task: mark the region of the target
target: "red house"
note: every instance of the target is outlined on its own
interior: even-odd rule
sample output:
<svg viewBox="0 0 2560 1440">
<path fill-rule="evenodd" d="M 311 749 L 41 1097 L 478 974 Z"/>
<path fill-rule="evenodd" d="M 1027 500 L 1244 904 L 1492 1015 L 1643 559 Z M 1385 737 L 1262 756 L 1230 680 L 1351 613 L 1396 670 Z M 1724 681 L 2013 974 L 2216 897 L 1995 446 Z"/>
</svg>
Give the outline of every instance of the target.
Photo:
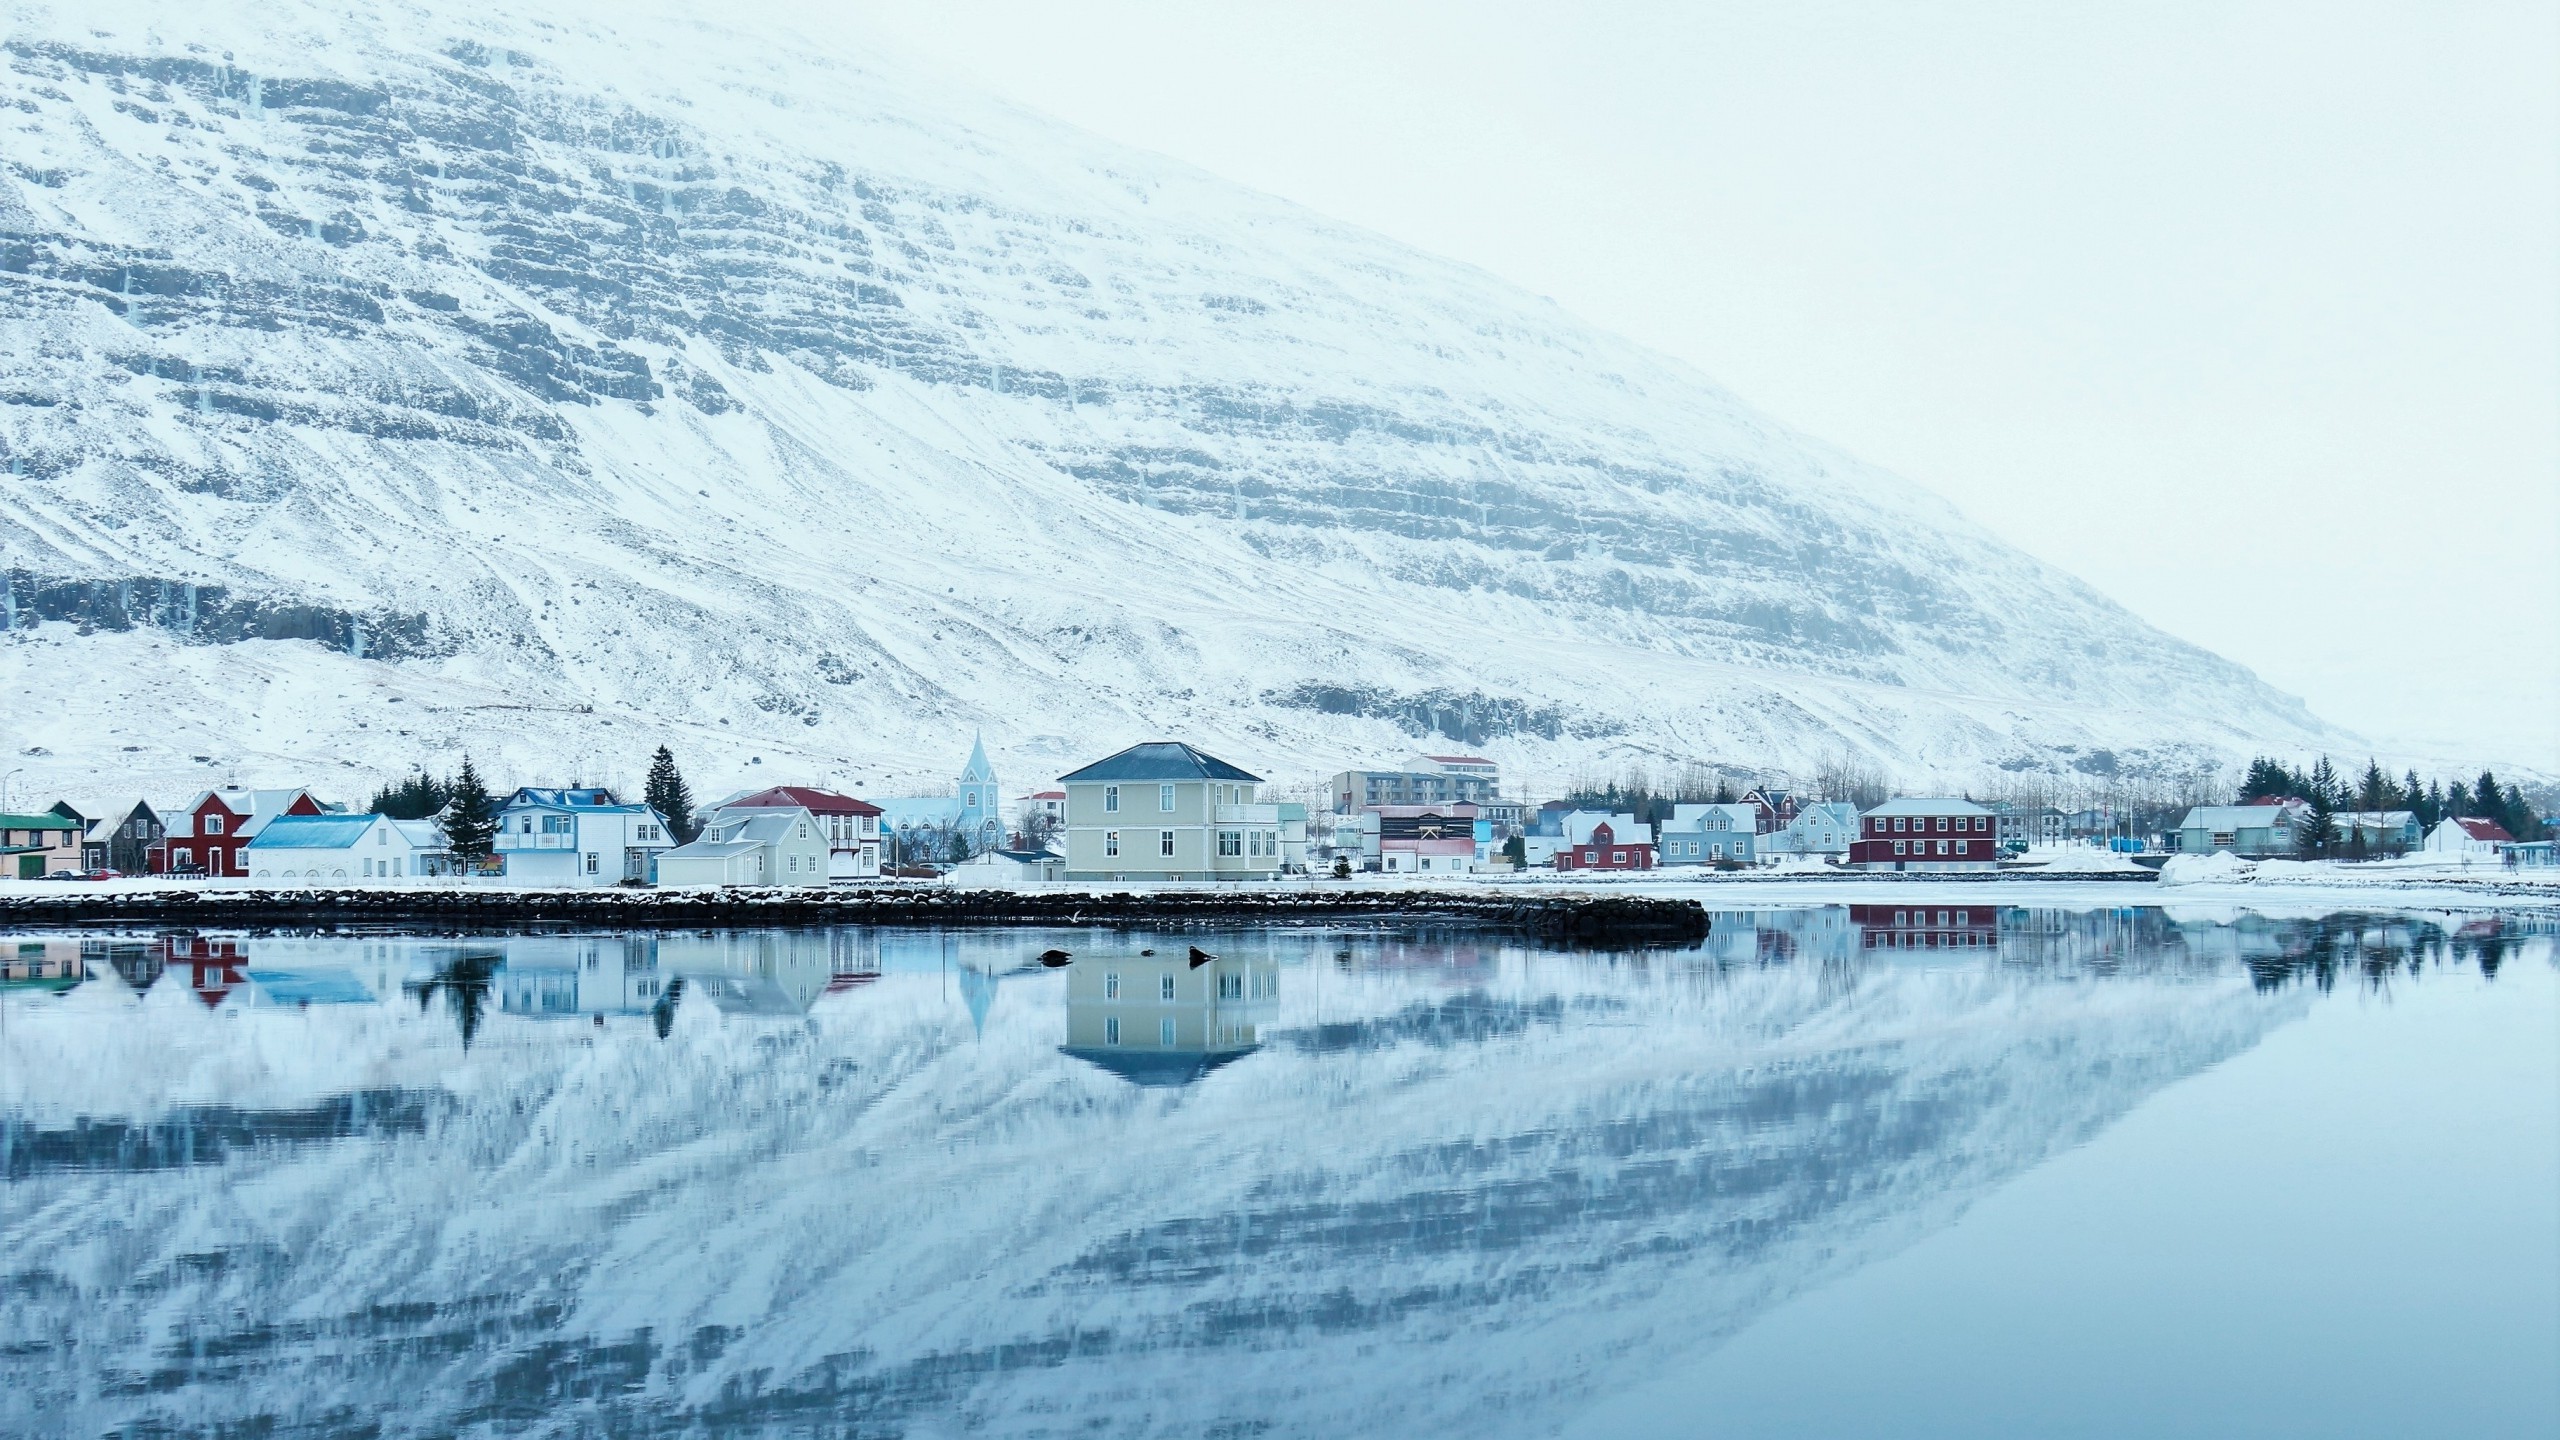
<svg viewBox="0 0 2560 1440">
<path fill-rule="evenodd" d="M 1611 826 L 1606 821 L 1593 826 L 1587 841 L 1556 850 L 1553 864 L 1558 871 L 1583 870 L 1649 870 L 1654 868 L 1654 850 L 1651 844 L 1620 844 Z"/>
<path fill-rule="evenodd" d="M 1853 904 L 1847 908 L 1863 949 L 1996 949 L 1998 945 L 1998 908 L 1991 906 L 1902 906 Z"/>
<path fill-rule="evenodd" d="M 1852 867 L 1884 871 L 1952 872 L 1994 870 L 1998 859 L 1996 816 L 1983 807 L 1961 799 L 1901 797 L 1863 814 L 1847 861 Z"/>
<path fill-rule="evenodd" d="M 881 808 L 854 797 L 807 786 L 781 785 L 741 796 L 722 805 L 722 810 L 803 807 L 820 821 L 830 846 L 829 880 L 876 879 L 879 874 Z"/>
<path fill-rule="evenodd" d="M 212 878 L 247 876 L 239 851 L 278 815 L 316 816 L 328 812 L 306 789 L 247 790 L 234 786 L 201 794 L 182 814 L 172 817 L 163 838 L 146 851 L 149 873 Z"/>
</svg>

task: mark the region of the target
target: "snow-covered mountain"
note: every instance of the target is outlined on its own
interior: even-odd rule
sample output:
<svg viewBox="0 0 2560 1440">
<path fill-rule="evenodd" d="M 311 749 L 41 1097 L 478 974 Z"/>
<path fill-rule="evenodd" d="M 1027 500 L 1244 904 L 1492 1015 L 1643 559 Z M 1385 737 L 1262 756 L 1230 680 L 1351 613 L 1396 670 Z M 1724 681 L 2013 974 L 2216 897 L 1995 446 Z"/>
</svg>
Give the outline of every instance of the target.
<svg viewBox="0 0 2560 1440">
<path fill-rule="evenodd" d="M 67 785 L 107 767 L 159 785 L 400 770 L 469 744 L 506 776 L 630 770 L 663 737 L 708 775 L 945 773 L 977 727 L 1016 776 L 1154 734 L 1194 737 L 1281 778 L 1317 774 L 1443 733 L 1548 776 L 1606 756 L 1809 763 L 1831 754 L 1955 778 L 1996 766 L 2157 766 L 2325 733 L 2298 703 L 2008 547 L 1913 486 L 1769 422 L 1700 376 L 1490 277 L 948 85 L 860 42 L 734 18 L 735 7 L 215 0 L 189 5 L 9 1 L 0 115 L 0 557 L 8 576 L 0 681 L 46 701 L 12 730 L 31 781 Z"/>
<path fill-rule="evenodd" d="M 1601 1395 L 1727 1337 L 1776 1305 L 1925 1237 L 2037 1162 L 2086 1141 L 2162 1087 L 2244 1052 L 2310 1006 L 2311 988 L 2257 993 L 2240 967 L 2193 963 L 2157 917 L 2102 973 L 2036 964 L 2025 950 L 1881 960 L 1837 910 L 1718 918 L 1714 951 L 1619 965 L 1474 941 L 1410 944 L 1296 932 L 1234 938 L 1226 953 L 1274 960 L 1280 979 L 1263 1048 L 1183 1088 L 1143 1088 L 1066 1053 L 1065 977 L 1031 968 L 972 1000 L 966 965 L 1019 965 L 1048 936 L 921 936 L 878 982 L 820 998 L 806 1016 L 727 1015 L 688 990 L 663 1041 L 646 1021 L 490 1014 L 466 1052 L 448 1012 L 408 1005 L 205 1004 L 174 968 L 137 999 L 110 973 L 57 1002 L 12 999 L 0 1078 L 11 1201 L 0 1221 L 12 1267 L 0 1297 L 0 1423 L 14 1433 L 456 1434 L 1541 1435 Z M 436 948 L 509 954 L 542 941 L 246 940 L 250 966 L 338 963 L 387 996 L 412 958 Z M 771 965 L 775 941 L 828 948 L 818 935 L 715 937 Z M 2093 942 L 2119 919 L 2091 915 L 2067 928 Z"/>
</svg>

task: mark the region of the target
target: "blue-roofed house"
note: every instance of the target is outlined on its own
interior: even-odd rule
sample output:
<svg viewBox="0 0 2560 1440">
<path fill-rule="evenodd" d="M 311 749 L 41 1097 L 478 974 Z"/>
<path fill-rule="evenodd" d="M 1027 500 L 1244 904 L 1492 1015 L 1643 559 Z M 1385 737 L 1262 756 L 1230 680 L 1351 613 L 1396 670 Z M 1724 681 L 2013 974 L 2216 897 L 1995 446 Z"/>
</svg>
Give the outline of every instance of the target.
<svg viewBox="0 0 2560 1440">
<path fill-rule="evenodd" d="M 501 807 L 492 851 L 504 860 L 506 877 L 512 882 L 566 886 L 602 886 L 626 881 L 655 882 L 655 857 L 675 844 L 666 819 L 645 804 L 624 804 L 611 790 L 598 787 L 523 787 L 511 794 Z"/>
<path fill-rule="evenodd" d="M 432 821 L 403 821 L 377 814 L 326 814 L 322 815 L 279 815 L 269 820 L 239 851 L 241 865 L 252 880 L 300 884 L 331 884 L 408 879 L 439 872 L 446 852 L 442 834 Z"/>
<path fill-rule="evenodd" d="M 1282 815 L 1278 805 L 1255 802 L 1260 777 L 1179 741 L 1139 744 L 1059 778 L 1066 793 L 1066 880 L 1233 880 L 1274 878 L 1282 866 Z"/>
</svg>

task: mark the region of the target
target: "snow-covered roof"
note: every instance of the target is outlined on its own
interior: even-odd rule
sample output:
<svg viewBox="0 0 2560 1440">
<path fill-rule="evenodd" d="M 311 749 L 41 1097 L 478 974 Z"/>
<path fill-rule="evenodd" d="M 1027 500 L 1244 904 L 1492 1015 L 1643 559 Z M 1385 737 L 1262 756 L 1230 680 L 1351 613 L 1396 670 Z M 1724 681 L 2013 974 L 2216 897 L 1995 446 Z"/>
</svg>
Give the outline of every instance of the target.
<svg viewBox="0 0 2560 1440">
<path fill-rule="evenodd" d="M 447 848 L 450 843 L 441 825 L 436 821 L 427 819 L 411 820 L 393 819 L 391 824 L 413 848 L 424 850 L 441 850 Z"/>
<path fill-rule="evenodd" d="M 1182 742 L 1147 742 L 1131 747 L 1095 763 L 1059 777 L 1060 783 L 1176 781 L 1204 780 L 1260 782 L 1261 778 Z"/>
<path fill-rule="evenodd" d="M 1934 797 L 1897 797 L 1865 812 L 1866 816 L 1883 816 L 1888 817 L 1919 815 L 1926 816 L 1987 815 L 1993 812 L 1974 802 L 1958 798 Z"/>
<path fill-rule="evenodd" d="M 1718 815 L 1725 820 L 1727 829 L 1750 833 L 1757 825 L 1758 807 L 1741 803 L 1679 803 L 1674 806 L 1673 815 L 1663 828 L 1685 830 L 1703 828 L 1703 822 Z"/>
<path fill-rule="evenodd" d="M 646 806 L 622 804 L 612 790 L 601 787 L 520 787 L 509 796 L 502 806 L 502 810 L 534 809 L 595 811 L 606 810 L 629 812 L 645 810 Z"/>
<path fill-rule="evenodd" d="M 2181 822 L 2180 829 L 2202 829 L 2217 831 L 2271 828 L 2280 824 L 2290 825 L 2293 811 L 2289 806 L 2239 805 L 2235 806 L 2201 806 L 2192 808 Z"/>
<path fill-rule="evenodd" d="M 356 815 L 273 816 L 246 845 L 250 849 L 295 848 L 299 849 L 350 848 L 356 845 L 380 817 L 372 814 Z"/>
</svg>

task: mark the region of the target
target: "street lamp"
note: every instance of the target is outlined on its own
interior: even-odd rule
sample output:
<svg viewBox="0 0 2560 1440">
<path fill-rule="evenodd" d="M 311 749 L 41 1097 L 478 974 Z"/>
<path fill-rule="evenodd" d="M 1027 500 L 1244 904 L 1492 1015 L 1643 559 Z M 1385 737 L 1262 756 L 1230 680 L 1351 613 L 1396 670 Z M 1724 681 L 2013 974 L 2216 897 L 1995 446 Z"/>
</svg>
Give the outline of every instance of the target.
<svg viewBox="0 0 2560 1440">
<path fill-rule="evenodd" d="M 0 811 L 7 811 L 10 783 L 17 776 L 24 773 L 24 766 L 0 775 Z"/>
</svg>

